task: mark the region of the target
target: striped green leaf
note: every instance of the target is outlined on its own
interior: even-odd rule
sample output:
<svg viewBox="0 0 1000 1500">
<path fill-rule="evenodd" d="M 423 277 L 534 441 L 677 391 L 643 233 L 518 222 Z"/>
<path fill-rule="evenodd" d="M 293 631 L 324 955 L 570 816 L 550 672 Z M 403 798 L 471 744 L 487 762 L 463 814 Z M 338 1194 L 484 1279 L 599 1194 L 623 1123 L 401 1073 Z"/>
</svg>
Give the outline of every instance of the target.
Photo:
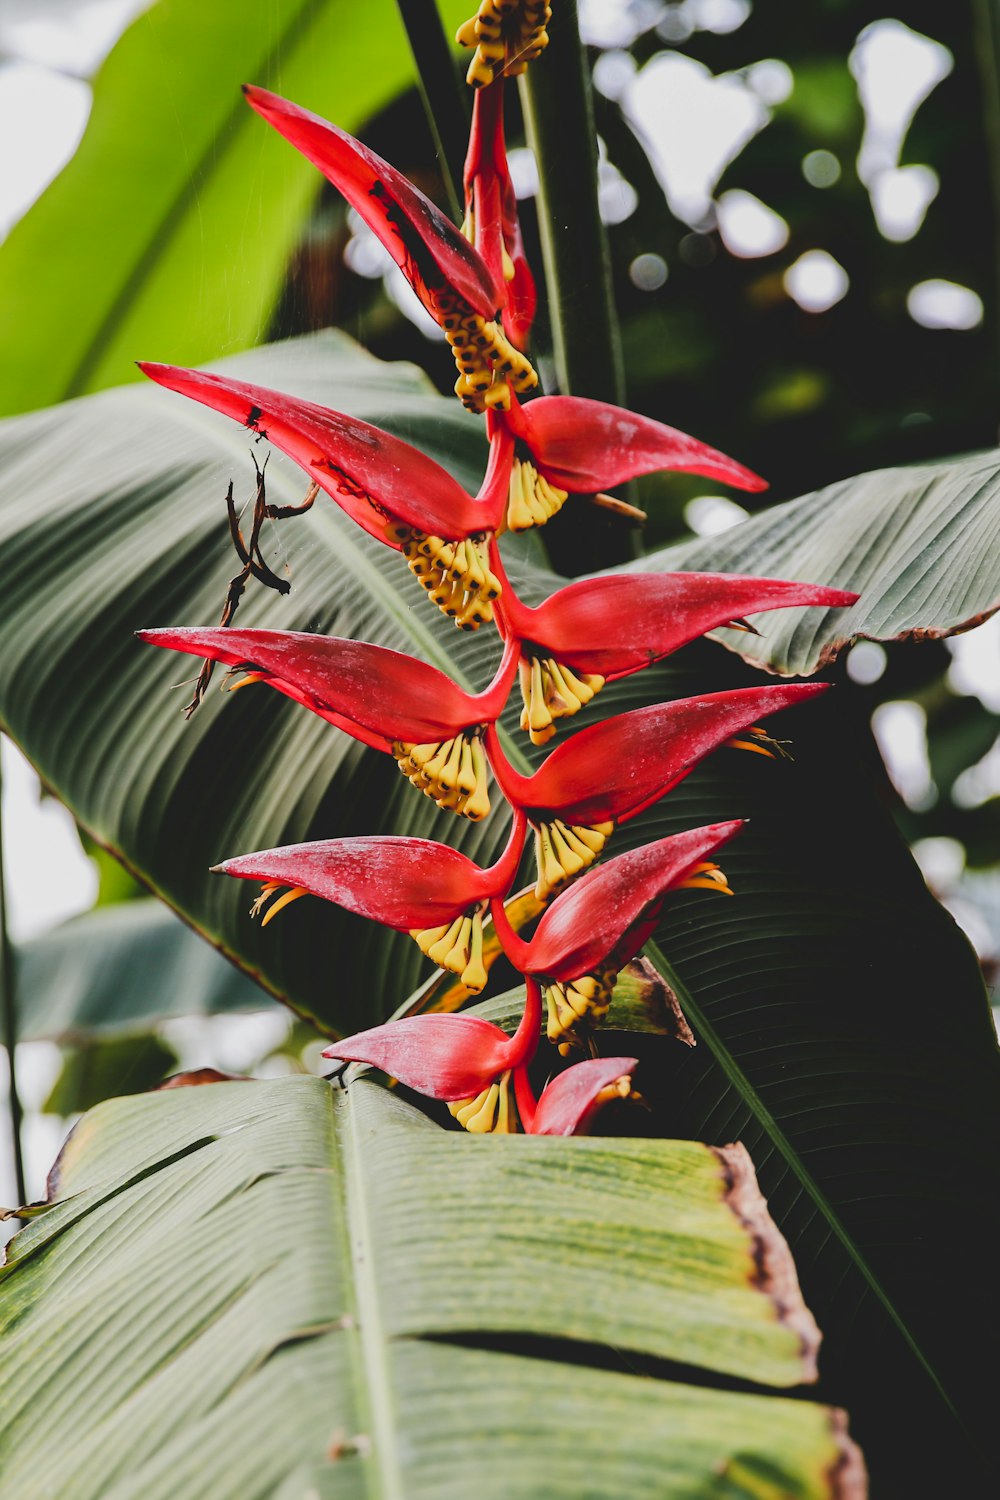
<svg viewBox="0 0 1000 1500">
<path fill-rule="evenodd" d="M 659 942 L 675 990 L 700 1042 L 694 1051 L 667 1037 L 637 1040 L 645 1064 L 638 1083 L 671 1136 L 748 1142 L 828 1338 L 826 1367 L 839 1401 L 867 1417 L 875 1454 L 901 1483 L 950 1482 L 970 1458 L 984 1394 L 966 1360 L 966 1330 L 984 1318 L 995 1294 L 996 1155 L 974 1145 L 997 1134 L 997 1060 L 981 977 L 971 948 L 927 891 L 869 778 L 867 730 L 835 692 L 773 728 L 794 741 L 794 765 L 722 751 L 655 809 L 621 831 L 611 848 L 725 817 L 751 818 L 725 860 L 736 898 L 684 892 L 668 903 Z M 356 1030 L 390 1014 L 427 971 L 413 942 L 306 899 L 262 932 L 246 914 L 252 891 L 207 871 L 222 856 L 313 837 L 390 832 L 443 838 L 485 864 L 506 834 L 503 811 L 474 826 L 438 812 L 379 757 L 262 687 L 211 698 L 188 724 L 169 688 L 192 669 L 131 639 L 138 626 L 214 622 L 233 569 L 221 503 L 230 476 L 241 498 L 252 492 L 251 438 L 226 420 L 158 390 L 125 389 L 6 423 L 0 431 L 0 541 L 8 567 L 0 604 L 0 717 L 80 820 L 223 951 L 326 1030 Z M 245 622 L 359 636 L 424 657 L 467 685 L 484 686 L 496 657 L 496 636 L 460 634 L 427 603 L 397 557 L 352 528 L 326 502 L 265 538 L 269 560 L 294 583 L 288 598 L 247 596 Z M 384 368 L 332 334 L 225 361 L 230 372 L 337 405 L 409 437 L 474 485 L 485 455 L 479 428 L 404 367 Z M 710 643 L 603 692 L 599 713 L 760 679 Z M 294 503 L 303 478 L 274 455 L 267 466 L 272 499 Z M 545 594 L 558 582 L 537 567 L 519 575 L 527 592 Z M 906 1431 L 917 1420 L 925 1437 L 919 1455 L 907 1446 Z M 900 1397 L 886 1412 L 885 1389 Z"/>
<path fill-rule="evenodd" d="M 864 1468 L 836 1410 L 773 1393 L 810 1377 L 815 1327 L 800 1298 L 787 1248 L 769 1219 L 744 1151 L 682 1142 L 469 1137 L 439 1130 L 404 1102 L 361 1080 L 345 1093 L 303 1078 L 202 1086 L 106 1103 L 82 1118 L 58 1161 L 48 1203 L 13 1242 L 0 1277 L 0 1452 L 6 1484 L 25 1499 L 268 1500 L 275 1496 L 362 1495 L 384 1500 L 492 1497 L 688 1500 L 690 1496 L 860 1497 Z M 749 1375 L 756 1392 L 725 1388 Z"/>
<path fill-rule="evenodd" d="M 24 411 L 135 378 L 134 360 L 142 357 L 188 363 L 262 340 L 292 253 L 323 179 L 245 106 L 239 87 L 249 81 L 282 92 L 354 132 L 416 78 L 409 48 L 394 0 L 291 0 L 277 7 L 268 0 L 158 0 L 132 24 L 95 79 L 93 110 L 83 141 L 70 164 L 0 247 L 0 273 L 5 303 L 0 365 L 0 412 Z M 444 20 L 453 27 L 465 16 L 465 0 L 443 0 Z"/>
<path fill-rule="evenodd" d="M 756 619 L 761 636 L 720 629 L 715 637 L 752 664 L 786 675 L 809 675 L 830 664 L 847 645 L 861 638 L 881 641 L 942 639 L 980 623 L 1000 608 L 1000 452 L 994 451 L 942 463 L 872 472 L 832 484 L 819 491 L 763 512 L 721 535 L 660 550 L 629 566 L 642 571 L 698 570 L 739 572 L 822 583 L 859 592 L 861 599 L 849 610 L 796 609 Z"/>
</svg>

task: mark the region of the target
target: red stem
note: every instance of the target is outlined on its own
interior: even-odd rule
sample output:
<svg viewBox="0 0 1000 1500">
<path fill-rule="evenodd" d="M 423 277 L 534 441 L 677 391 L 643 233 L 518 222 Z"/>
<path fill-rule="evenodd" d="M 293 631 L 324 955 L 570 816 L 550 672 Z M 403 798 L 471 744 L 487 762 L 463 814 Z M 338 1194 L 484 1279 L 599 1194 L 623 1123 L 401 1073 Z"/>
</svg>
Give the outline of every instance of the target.
<svg viewBox="0 0 1000 1500">
<path fill-rule="evenodd" d="M 520 657 L 520 643 L 516 636 L 506 636 L 504 650 L 496 675 L 493 680 L 483 692 L 473 696 L 472 700 L 481 716 L 481 722 L 493 721 L 498 718 L 508 699 Z"/>
<path fill-rule="evenodd" d="M 502 910 L 502 897 L 506 895 L 517 873 L 524 847 L 526 828 L 526 814 L 520 809 L 514 809 L 510 834 L 504 850 L 493 865 L 482 871 L 483 883 L 490 891 L 491 897 L 500 899 Z"/>
<path fill-rule="evenodd" d="M 537 1101 L 532 1090 L 526 1067 L 519 1067 L 514 1074 L 515 1098 L 520 1119 L 526 1133 L 531 1133 L 534 1122 L 537 1106 Z"/>
<path fill-rule="evenodd" d="M 487 726 L 484 737 L 484 747 L 498 784 L 504 796 L 511 805 L 519 808 L 531 806 L 530 798 L 533 778 L 523 776 L 515 770 L 506 757 L 501 746 L 495 722 L 491 722 Z"/>
<path fill-rule="evenodd" d="M 488 466 L 476 498 L 486 512 L 484 519 L 484 530 L 496 531 L 506 511 L 514 452 L 514 438 L 505 424 L 495 424 L 490 432 L 490 442 Z"/>
<path fill-rule="evenodd" d="M 505 1066 L 521 1069 L 533 1059 L 539 1043 L 542 1014 L 542 1000 L 540 986 L 529 976 L 526 980 L 526 1001 L 523 1015 L 515 1033 L 511 1036 L 505 1050 Z"/>
<path fill-rule="evenodd" d="M 530 956 L 530 945 L 515 932 L 507 915 L 502 896 L 493 896 L 490 905 L 495 929 L 505 953 L 515 967 L 523 973 L 528 969 Z"/>
</svg>

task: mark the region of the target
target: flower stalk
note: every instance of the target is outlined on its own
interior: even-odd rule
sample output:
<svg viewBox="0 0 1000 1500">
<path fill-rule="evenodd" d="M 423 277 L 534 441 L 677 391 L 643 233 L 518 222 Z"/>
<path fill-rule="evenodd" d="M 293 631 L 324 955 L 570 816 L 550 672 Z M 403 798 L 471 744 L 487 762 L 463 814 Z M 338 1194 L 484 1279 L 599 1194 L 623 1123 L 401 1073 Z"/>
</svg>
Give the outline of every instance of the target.
<svg viewBox="0 0 1000 1500">
<path fill-rule="evenodd" d="M 541 85 L 527 84 L 529 124 L 542 160 L 543 203 L 571 232 L 546 250 L 561 396 L 540 395 L 528 350 L 536 301 L 507 163 L 503 123 L 504 83 L 540 58 L 587 99 L 573 5 L 564 0 L 548 49 L 549 7 L 538 0 L 483 0 L 458 37 L 472 54 L 467 77 L 475 92 L 463 180 L 465 220 L 461 231 L 393 167 L 337 127 L 263 89 L 247 88 L 248 103 L 333 183 L 380 238 L 448 339 L 458 363 L 457 397 L 482 418 L 488 454 L 475 496 L 410 444 L 344 413 L 242 382 L 162 365 L 141 366 L 150 378 L 239 422 L 301 464 L 315 493 L 323 490 L 373 541 L 397 550 L 430 600 L 462 629 L 495 628 L 504 647 L 491 682 L 467 693 L 436 667 L 374 644 L 296 632 L 232 628 L 230 610 L 221 626 L 143 630 L 145 642 L 196 656 L 227 666 L 230 690 L 263 683 L 371 748 L 392 756 L 413 786 L 443 810 L 476 821 L 489 815 L 494 791 L 511 811 L 507 844 L 486 869 L 443 842 L 405 837 L 335 838 L 227 858 L 218 870 L 263 885 L 251 909 L 266 925 L 279 913 L 295 924 L 302 896 L 316 897 L 410 935 L 426 956 L 474 995 L 490 982 L 485 925 L 525 982 L 524 1011 L 512 1035 L 472 1014 L 411 1014 L 332 1044 L 326 1057 L 375 1065 L 418 1093 L 442 1102 L 468 1132 L 568 1134 L 588 1129 L 603 1102 L 630 1097 L 635 1059 L 590 1057 L 558 1073 L 536 1098 L 527 1071 L 544 1037 L 557 1056 L 595 1047 L 618 973 L 649 938 L 673 891 L 733 894 L 713 854 L 742 827 L 739 819 L 694 829 L 621 853 L 607 847 L 619 827 L 665 796 L 706 757 L 733 745 L 773 759 L 786 753 L 757 721 L 825 691 L 825 684 L 774 684 L 648 705 L 598 721 L 593 705 L 608 681 L 638 672 L 721 624 L 756 630 L 746 617 L 784 607 L 846 608 L 857 596 L 812 584 L 717 574 L 614 575 L 582 580 L 529 607 L 505 567 L 503 535 L 559 522 L 581 561 L 597 534 L 588 500 L 601 493 L 603 562 L 617 502 L 603 493 L 644 474 L 674 469 L 758 491 L 765 482 L 731 458 L 665 424 L 620 407 L 620 373 L 596 195 L 596 158 L 556 206 L 569 175 L 547 167 L 553 122 Z M 518 683 L 521 730 L 538 746 L 571 727 L 530 776 L 511 764 L 497 727 Z M 535 857 L 536 930 L 524 937 L 508 915 L 529 841 Z"/>
</svg>

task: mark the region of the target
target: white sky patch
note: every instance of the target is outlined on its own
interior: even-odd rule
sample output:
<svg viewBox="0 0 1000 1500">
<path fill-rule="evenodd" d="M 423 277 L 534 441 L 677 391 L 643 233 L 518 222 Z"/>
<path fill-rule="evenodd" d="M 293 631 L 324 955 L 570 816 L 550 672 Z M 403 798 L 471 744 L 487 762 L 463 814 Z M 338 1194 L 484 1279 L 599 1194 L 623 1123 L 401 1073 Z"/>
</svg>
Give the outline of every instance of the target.
<svg viewBox="0 0 1000 1500">
<path fill-rule="evenodd" d="M 660 0 L 581 0 L 579 7 L 579 27 L 582 40 L 588 45 L 601 48 L 628 48 L 643 34 L 657 24 L 666 9 Z"/>
<path fill-rule="evenodd" d="M 849 652 L 846 661 L 847 674 L 851 680 L 863 685 L 870 685 L 879 680 L 884 673 L 887 662 L 887 655 L 884 649 L 879 643 L 870 641 L 859 641 Z"/>
<path fill-rule="evenodd" d="M 723 193 L 717 201 L 716 208 L 718 227 L 724 244 L 732 255 L 743 258 L 763 257 L 777 252 L 788 242 L 789 226 L 782 217 L 749 192 L 733 188 Z"/>
<path fill-rule="evenodd" d="M 981 325 L 984 313 L 983 303 L 978 294 L 970 289 L 946 280 L 934 279 L 916 284 L 907 296 L 907 310 L 914 321 L 928 329 L 966 331 Z"/>
<path fill-rule="evenodd" d="M 931 776 L 928 754 L 925 711 L 916 702 L 899 700 L 887 702 L 878 706 L 872 714 L 872 728 L 891 780 L 904 801 L 916 811 L 932 806 L 936 792 Z"/>
<path fill-rule="evenodd" d="M 598 185 L 598 204 L 602 221 L 607 225 L 616 225 L 628 219 L 638 206 L 638 194 L 634 187 L 608 158 L 604 141 L 599 138 Z"/>
<path fill-rule="evenodd" d="M 826 311 L 843 299 L 849 288 L 849 277 L 843 267 L 825 250 L 813 250 L 805 253 L 786 270 L 783 280 L 785 291 L 804 311 L 818 313 Z"/>
<path fill-rule="evenodd" d="M 965 769 L 956 779 L 952 789 L 952 799 L 958 807 L 969 809 L 978 807 L 991 798 L 1000 796 L 1000 740 L 998 740 L 981 760 L 974 765 Z"/>
<path fill-rule="evenodd" d="M 899 167 L 902 148 L 916 112 L 938 84 L 952 71 L 955 62 L 949 49 L 895 19 L 883 19 L 863 28 L 848 59 L 865 115 L 865 127 L 857 164 L 858 177 L 869 189 L 877 225 L 886 238 L 900 242 L 915 236 L 937 191 L 936 176 L 929 167 Z"/>
<path fill-rule="evenodd" d="M 794 84 L 794 74 L 788 64 L 781 59 L 762 59 L 745 70 L 744 75 L 747 84 L 766 106 L 776 106 L 784 102 L 793 92 Z"/>
<path fill-rule="evenodd" d="M 877 225 L 884 238 L 899 243 L 912 239 L 923 224 L 928 208 L 938 194 L 940 183 L 938 175 L 931 167 L 922 165 L 911 165 L 887 170 L 876 174 L 870 185 L 871 201 Z"/>
<path fill-rule="evenodd" d="M 77 0 L 69 5 L 63 0 L 0 0 L 0 52 L 83 78 L 90 77 L 99 67 L 131 20 L 149 8 L 154 0 Z"/>
<path fill-rule="evenodd" d="M 98 890 L 95 866 L 83 852 L 73 819 L 67 809 L 51 798 L 42 799 L 39 780 L 23 756 L 8 740 L 2 739 L 3 796 L 3 824 L 9 927 L 14 942 L 24 941 L 93 905 Z"/>
<path fill-rule="evenodd" d="M 535 196 L 539 188 L 539 178 L 537 162 L 533 151 L 529 147 L 512 148 L 508 154 L 508 167 L 516 198 L 521 199 Z"/>
<path fill-rule="evenodd" d="M 957 694 L 977 696 L 988 710 L 1000 714 L 1000 612 L 973 630 L 947 639 L 945 644 L 953 658 L 947 677 L 948 686 Z"/>
<path fill-rule="evenodd" d="M 684 507 L 684 521 L 696 535 L 704 537 L 714 536 L 730 529 L 748 518 L 749 512 L 736 502 L 727 497 L 715 495 L 703 495 L 690 499 Z"/>
<path fill-rule="evenodd" d="M 601 54 L 595 62 L 592 75 L 594 87 L 604 96 L 613 100 L 619 99 L 637 70 L 637 62 L 628 51 L 613 49 Z"/>
<path fill-rule="evenodd" d="M 91 109 L 91 90 L 88 84 L 77 78 L 57 73 L 32 63 L 16 62 L 0 67 L 0 138 L 8 143 L 0 186 L 0 238 L 5 236 L 74 155 L 83 134 Z"/>
<path fill-rule="evenodd" d="M 964 846 L 957 840 L 947 837 L 931 837 L 918 840 L 912 845 L 912 852 L 928 884 L 937 892 L 949 892 L 959 880 L 964 870 L 966 859 Z"/>
<path fill-rule="evenodd" d="M 742 76 L 734 74 L 716 76 L 694 59 L 675 53 L 661 53 L 653 57 L 635 76 L 620 98 L 625 118 L 643 145 L 674 215 L 694 227 L 702 224 L 711 208 L 714 189 L 725 168 L 769 121 L 769 111 Z"/>
</svg>

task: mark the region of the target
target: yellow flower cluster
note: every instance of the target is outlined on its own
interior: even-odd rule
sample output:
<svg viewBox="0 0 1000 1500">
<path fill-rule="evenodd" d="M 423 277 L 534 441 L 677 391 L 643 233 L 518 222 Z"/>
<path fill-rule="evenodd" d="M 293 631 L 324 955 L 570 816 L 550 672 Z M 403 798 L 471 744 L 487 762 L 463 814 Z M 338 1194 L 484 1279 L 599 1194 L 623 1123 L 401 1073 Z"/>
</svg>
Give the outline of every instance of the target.
<svg viewBox="0 0 1000 1500">
<path fill-rule="evenodd" d="M 468 913 L 455 919 L 452 923 L 421 930 L 411 930 L 410 934 L 423 952 L 437 965 L 459 976 L 463 984 L 474 993 L 481 991 L 487 983 L 488 975 L 483 959 L 483 909 L 478 907 Z"/>
<path fill-rule="evenodd" d="M 548 1015 L 546 1035 L 557 1048 L 563 1057 L 582 1044 L 577 1029 L 602 1020 L 608 1014 L 617 974 L 615 969 L 606 969 L 597 974 L 586 975 L 568 983 L 553 983 L 544 988 Z"/>
<path fill-rule="evenodd" d="M 500 76 L 510 77 L 523 73 L 530 62 L 537 58 L 548 44 L 547 24 L 551 17 L 551 7 L 542 0 L 481 0 L 478 12 L 459 28 L 455 38 L 459 45 L 476 50 L 467 72 L 467 83 L 474 88 L 487 86 Z"/>
<path fill-rule="evenodd" d="M 568 497 L 567 492 L 554 486 L 538 473 L 531 461 L 515 458 L 512 467 L 506 516 L 506 528 L 512 532 L 518 532 L 546 524 L 561 508 Z"/>
<path fill-rule="evenodd" d="M 541 901 L 545 901 L 556 891 L 597 860 L 615 827 L 611 821 L 593 825 L 567 825 L 558 818 L 535 825 L 535 849 L 537 872 L 535 895 Z"/>
<path fill-rule="evenodd" d="M 462 629 L 472 630 L 493 620 L 492 601 L 501 596 L 501 584 L 489 566 L 488 541 L 485 533 L 454 542 L 423 533 L 405 525 L 393 523 L 387 529 L 387 537 L 399 544 L 409 567 L 432 601 Z"/>
<path fill-rule="evenodd" d="M 532 743 L 543 746 L 556 733 L 555 720 L 574 715 L 604 687 L 605 678 L 596 674 L 577 674 L 553 658 L 523 655 L 518 663 L 519 679 L 523 705 L 520 721 L 521 730 L 528 732 Z"/>
<path fill-rule="evenodd" d="M 473 730 L 443 742 L 424 744 L 394 742 L 391 750 L 403 774 L 441 808 L 453 811 L 473 821 L 480 821 L 490 811 L 487 763 L 480 736 Z"/>
</svg>

